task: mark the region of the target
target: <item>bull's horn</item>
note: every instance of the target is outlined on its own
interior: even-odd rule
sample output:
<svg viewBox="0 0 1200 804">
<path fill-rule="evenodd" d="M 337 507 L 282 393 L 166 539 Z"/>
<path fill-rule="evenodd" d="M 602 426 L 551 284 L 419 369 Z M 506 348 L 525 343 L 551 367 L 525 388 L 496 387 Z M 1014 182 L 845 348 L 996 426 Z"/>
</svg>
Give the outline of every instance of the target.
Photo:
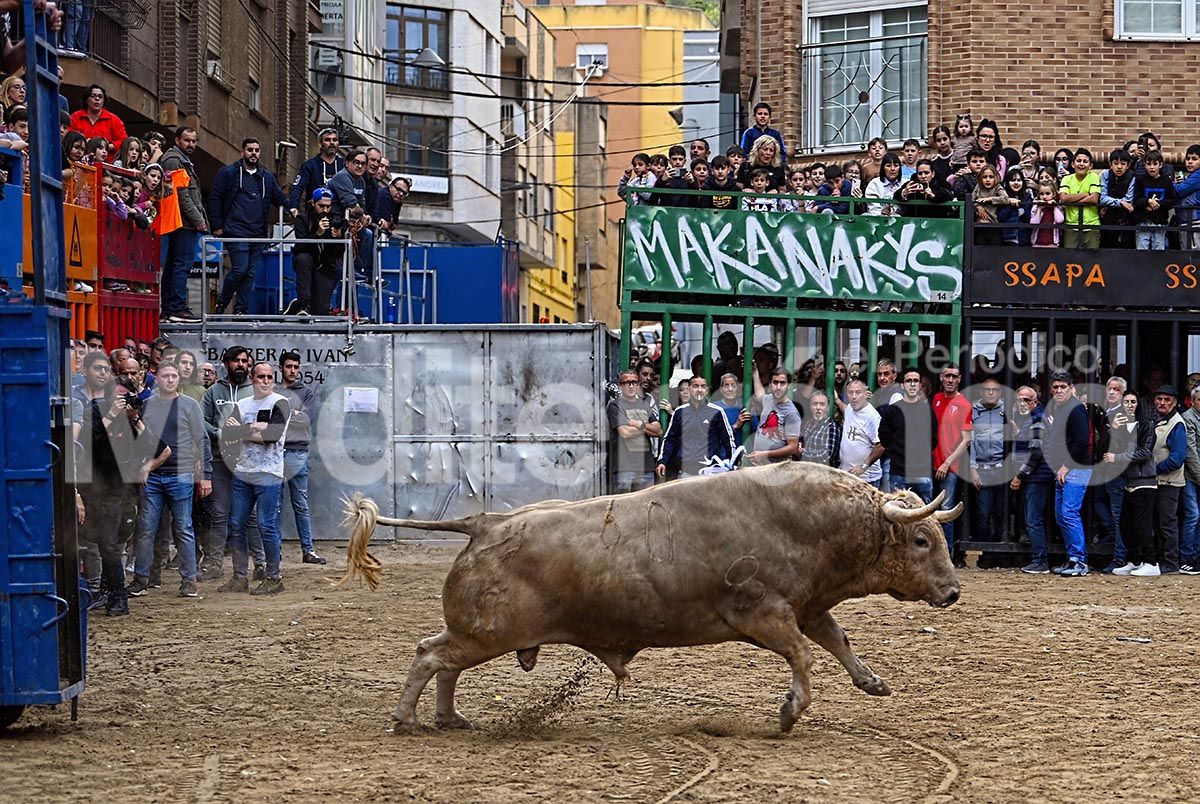
<svg viewBox="0 0 1200 804">
<path fill-rule="evenodd" d="M 916 522 L 927 517 L 937 511 L 945 497 L 945 491 L 938 493 L 936 498 L 929 503 L 919 508 L 909 508 L 901 504 L 899 500 L 889 500 L 883 504 L 883 512 L 886 518 L 898 524 L 907 524 Z"/>
<path fill-rule="evenodd" d="M 950 522 L 956 520 L 961 514 L 963 510 L 963 503 L 961 502 L 951 509 L 942 511 L 937 511 L 934 515 L 937 522 L 942 523 Z"/>
</svg>

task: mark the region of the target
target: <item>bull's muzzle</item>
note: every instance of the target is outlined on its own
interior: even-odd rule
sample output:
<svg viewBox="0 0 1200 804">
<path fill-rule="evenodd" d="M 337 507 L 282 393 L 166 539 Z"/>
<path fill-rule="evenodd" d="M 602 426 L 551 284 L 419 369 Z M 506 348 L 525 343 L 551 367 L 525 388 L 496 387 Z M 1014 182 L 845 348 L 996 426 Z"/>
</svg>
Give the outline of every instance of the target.
<svg viewBox="0 0 1200 804">
<path fill-rule="evenodd" d="M 960 590 L 958 586 L 955 586 L 939 600 L 932 602 L 937 607 L 942 608 L 946 608 L 956 603 L 960 597 Z"/>
</svg>

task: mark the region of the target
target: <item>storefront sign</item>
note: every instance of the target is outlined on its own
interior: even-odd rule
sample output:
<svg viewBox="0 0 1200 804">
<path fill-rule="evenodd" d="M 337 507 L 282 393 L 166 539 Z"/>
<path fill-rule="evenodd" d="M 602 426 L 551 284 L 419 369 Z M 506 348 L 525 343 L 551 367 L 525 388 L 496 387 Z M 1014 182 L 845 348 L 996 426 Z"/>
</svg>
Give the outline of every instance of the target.
<svg viewBox="0 0 1200 804">
<path fill-rule="evenodd" d="M 627 210 L 623 284 L 627 289 L 663 292 L 732 294 L 823 299 L 861 299 L 921 302 L 950 302 L 961 296 L 963 247 L 962 222 L 948 219 L 829 216 L 815 214 L 700 210 L 639 206 Z"/>
</svg>

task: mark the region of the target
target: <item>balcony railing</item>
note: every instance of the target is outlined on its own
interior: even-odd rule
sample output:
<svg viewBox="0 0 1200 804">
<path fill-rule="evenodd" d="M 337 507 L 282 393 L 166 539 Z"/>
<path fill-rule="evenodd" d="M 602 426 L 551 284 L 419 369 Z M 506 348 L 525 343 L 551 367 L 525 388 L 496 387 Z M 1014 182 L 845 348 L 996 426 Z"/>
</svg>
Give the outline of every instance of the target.
<svg viewBox="0 0 1200 804">
<path fill-rule="evenodd" d="M 403 61 L 404 53 L 389 50 L 384 56 L 389 60 L 384 62 L 384 76 L 389 94 L 416 94 L 439 97 L 450 97 L 450 73 L 445 69 L 411 66 L 395 62 Z"/>
</svg>

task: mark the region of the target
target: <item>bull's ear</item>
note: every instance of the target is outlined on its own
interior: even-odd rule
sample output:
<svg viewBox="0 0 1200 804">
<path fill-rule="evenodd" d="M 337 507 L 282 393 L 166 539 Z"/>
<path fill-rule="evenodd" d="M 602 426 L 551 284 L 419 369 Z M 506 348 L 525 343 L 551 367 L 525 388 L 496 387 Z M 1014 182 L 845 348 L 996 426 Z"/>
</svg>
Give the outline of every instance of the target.
<svg viewBox="0 0 1200 804">
<path fill-rule="evenodd" d="M 947 510 L 940 510 L 935 512 L 934 516 L 937 522 L 942 523 L 952 522 L 960 516 L 963 510 L 963 503 L 959 502 L 954 508 Z"/>
</svg>

